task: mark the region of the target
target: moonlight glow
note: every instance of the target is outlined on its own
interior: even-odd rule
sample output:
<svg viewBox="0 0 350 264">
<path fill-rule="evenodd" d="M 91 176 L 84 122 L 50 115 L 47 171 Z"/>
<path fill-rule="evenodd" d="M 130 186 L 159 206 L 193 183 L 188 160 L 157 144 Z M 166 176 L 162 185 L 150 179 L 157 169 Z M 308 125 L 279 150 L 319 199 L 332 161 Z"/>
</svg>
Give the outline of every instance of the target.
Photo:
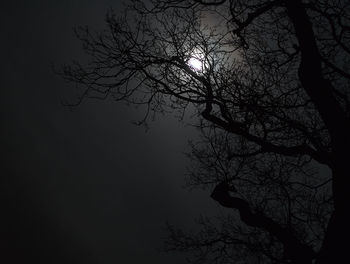
<svg viewBox="0 0 350 264">
<path fill-rule="evenodd" d="M 202 61 L 196 58 L 190 58 L 188 62 L 189 66 L 195 70 L 197 71 L 201 71 L 203 66 L 203 65 Z"/>
<path fill-rule="evenodd" d="M 195 49 L 192 53 L 187 63 L 192 69 L 198 72 L 199 71 L 204 71 L 206 67 L 205 62 L 205 57 L 203 53 L 197 49 Z"/>
</svg>

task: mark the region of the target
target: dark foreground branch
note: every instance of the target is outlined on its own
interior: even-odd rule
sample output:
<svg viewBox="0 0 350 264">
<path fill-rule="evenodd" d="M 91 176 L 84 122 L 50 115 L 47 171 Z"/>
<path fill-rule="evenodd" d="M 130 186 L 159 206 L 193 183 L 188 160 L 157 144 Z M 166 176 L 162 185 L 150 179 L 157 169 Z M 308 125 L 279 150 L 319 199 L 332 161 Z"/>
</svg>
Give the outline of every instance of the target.
<svg viewBox="0 0 350 264">
<path fill-rule="evenodd" d="M 246 225 L 254 227 L 261 228 L 265 230 L 275 237 L 283 244 L 284 248 L 284 254 L 285 258 L 290 259 L 294 263 L 310 263 L 315 257 L 315 252 L 311 248 L 306 245 L 302 244 L 293 234 L 290 229 L 285 228 L 270 218 L 261 213 L 256 213 L 252 212 L 248 203 L 244 200 L 240 198 L 235 197 L 231 197 L 229 193 L 229 187 L 226 182 L 222 182 L 216 186 L 214 190 L 211 195 L 211 197 L 225 207 L 239 210 L 241 219 Z"/>
</svg>

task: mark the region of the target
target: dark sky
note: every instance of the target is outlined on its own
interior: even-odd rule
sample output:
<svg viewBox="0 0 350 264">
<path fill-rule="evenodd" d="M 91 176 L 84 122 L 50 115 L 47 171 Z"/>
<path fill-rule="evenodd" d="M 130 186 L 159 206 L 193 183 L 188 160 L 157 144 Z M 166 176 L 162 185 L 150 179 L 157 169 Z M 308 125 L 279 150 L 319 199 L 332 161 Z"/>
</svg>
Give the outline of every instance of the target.
<svg viewBox="0 0 350 264">
<path fill-rule="evenodd" d="M 76 59 L 84 59 L 80 46 L 73 33 L 73 26 L 89 25 L 96 29 L 101 28 L 106 11 L 111 5 L 117 9 L 121 4 L 114 0 L 91 0 L 23 1 L 2 1 L 0 11 L 1 27 L 1 138 L 2 142 L 1 223 L 1 258 L 10 258 L 6 263 L 112 263 L 170 263 L 185 263 L 183 255 L 158 253 L 158 249 L 162 246 L 163 231 L 166 221 L 185 227 L 191 227 L 194 217 L 219 208 L 209 197 L 209 193 L 189 192 L 183 189 L 185 169 L 189 162 L 182 153 L 188 149 L 187 141 L 196 135 L 192 128 L 183 126 L 172 117 L 159 118 L 147 133 L 141 128 L 130 123 L 141 116 L 140 111 L 115 102 L 88 100 L 71 112 L 60 104 L 62 100 L 75 98 L 73 88 L 53 73 L 50 67 L 51 62 L 57 65 Z"/>
</svg>

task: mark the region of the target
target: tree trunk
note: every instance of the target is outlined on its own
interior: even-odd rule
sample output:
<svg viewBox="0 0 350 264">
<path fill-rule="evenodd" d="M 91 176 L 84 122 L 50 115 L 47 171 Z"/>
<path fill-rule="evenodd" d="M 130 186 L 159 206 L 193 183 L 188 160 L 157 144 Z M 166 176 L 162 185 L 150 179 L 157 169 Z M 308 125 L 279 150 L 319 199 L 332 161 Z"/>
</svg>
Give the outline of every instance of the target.
<svg viewBox="0 0 350 264">
<path fill-rule="evenodd" d="M 347 192 L 346 188 L 349 178 L 347 173 L 350 162 L 349 155 L 345 154 L 350 151 L 350 127 L 349 120 L 344 111 L 334 96 L 331 82 L 323 78 L 321 66 L 321 59 L 310 20 L 301 0 L 290 0 L 286 2 L 287 12 L 294 26 L 296 36 L 299 42 L 301 54 L 301 62 L 299 68 L 299 78 L 305 90 L 310 97 L 323 120 L 330 134 L 332 147 L 332 166 L 331 164 L 333 184 L 332 188 L 334 201 L 334 212 L 329 222 L 323 244 L 317 258 L 316 264 L 339 263 L 344 260 L 348 259 L 345 243 L 349 233 L 348 226 L 349 224 L 347 212 Z"/>
<path fill-rule="evenodd" d="M 334 205 L 335 209 L 328 224 L 326 233 L 321 250 L 320 250 L 316 264 L 340 263 L 349 258 L 348 245 L 348 241 L 350 233 L 349 231 L 350 217 L 349 218 L 348 191 L 349 174 L 348 172 L 350 160 L 347 154 L 350 150 L 349 138 L 350 134 L 350 130 L 345 128 L 348 125 L 344 124 L 344 130 L 340 132 L 338 137 L 334 142 L 339 142 L 338 146 L 334 146 L 334 166 L 332 170 L 333 174 L 333 191 Z"/>
</svg>

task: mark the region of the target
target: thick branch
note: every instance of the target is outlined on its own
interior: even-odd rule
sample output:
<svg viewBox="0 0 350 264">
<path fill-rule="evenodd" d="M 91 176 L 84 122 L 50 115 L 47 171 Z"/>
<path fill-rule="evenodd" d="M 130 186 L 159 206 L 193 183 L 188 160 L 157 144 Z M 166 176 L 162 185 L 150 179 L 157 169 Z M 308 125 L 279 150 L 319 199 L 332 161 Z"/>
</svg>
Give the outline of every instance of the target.
<svg viewBox="0 0 350 264">
<path fill-rule="evenodd" d="M 253 213 L 250 208 L 249 204 L 244 200 L 240 198 L 235 197 L 231 197 L 229 193 L 229 187 L 227 183 L 223 182 L 216 186 L 214 190 L 211 195 L 211 197 L 225 207 L 239 210 L 241 219 L 246 225 L 254 227 L 261 228 L 265 230 L 275 237 L 283 244 L 285 252 L 285 256 L 290 259 L 296 263 L 306 263 L 311 261 L 315 256 L 315 254 L 311 248 L 305 245 L 301 244 L 299 240 L 292 234 L 290 229 L 284 228 L 279 224 L 270 218 L 261 213 Z"/>
<path fill-rule="evenodd" d="M 247 17 L 244 21 L 240 21 L 240 20 L 236 18 L 236 16 L 233 5 L 232 1 L 230 5 L 231 17 L 232 20 L 237 26 L 236 30 L 235 28 L 232 33 L 236 34 L 242 41 L 245 46 L 248 47 L 248 43 L 245 40 L 245 39 L 241 33 L 244 29 L 250 25 L 254 20 L 262 15 L 274 7 L 281 0 L 276 0 L 274 1 L 268 2 L 264 5 L 260 6 L 260 7 L 255 9 L 253 13 L 248 13 Z"/>
<path fill-rule="evenodd" d="M 247 18 L 242 22 L 236 19 L 234 14 L 232 12 L 232 17 L 233 21 L 239 26 L 233 32 L 233 33 L 238 34 L 244 29 L 248 26 L 257 18 L 271 9 L 279 2 L 281 2 L 278 0 L 276 1 L 274 1 L 268 2 L 255 10 L 254 11 L 254 12 L 248 14 Z"/>
<path fill-rule="evenodd" d="M 201 0 L 193 0 L 196 2 L 203 5 L 212 6 L 217 6 L 222 4 L 226 2 L 226 0 L 212 1 L 208 1 L 208 2 Z"/>
<path fill-rule="evenodd" d="M 287 12 L 294 26 L 295 31 L 299 44 L 301 55 L 301 62 L 299 68 L 299 78 L 304 88 L 314 103 L 329 131 L 333 139 L 337 138 L 340 131 L 344 129 L 344 125 L 348 123 L 348 120 L 345 113 L 335 98 L 332 91 L 334 90 L 330 81 L 323 78 L 321 63 L 321 57 L 319 53 L 311 23 L 303 5 L 300 0 L 295 0 L 291 1 L 286 1 Z"/>
<path fill-rule="evenodd" d="M 307 155 L 319 162 L 331 166 L 332 161 L 329 156 L 314 150 L 306 145 L 295 146 L 289 147 L 281 145 L 276 145 L 263 139 L 253 135 L 243 129 L 242 128 L 242 124 L 237 122 L 233 121 L 229 123 L 209 113 L 209 111 L 205 111 L 201 114 L 205 119 L 221 127 L 227 131 L 242 136 L 248 140 L 255 143 L 261 147 L 261 152 L 271 152 L 287 156 Z"/>
</svg>

